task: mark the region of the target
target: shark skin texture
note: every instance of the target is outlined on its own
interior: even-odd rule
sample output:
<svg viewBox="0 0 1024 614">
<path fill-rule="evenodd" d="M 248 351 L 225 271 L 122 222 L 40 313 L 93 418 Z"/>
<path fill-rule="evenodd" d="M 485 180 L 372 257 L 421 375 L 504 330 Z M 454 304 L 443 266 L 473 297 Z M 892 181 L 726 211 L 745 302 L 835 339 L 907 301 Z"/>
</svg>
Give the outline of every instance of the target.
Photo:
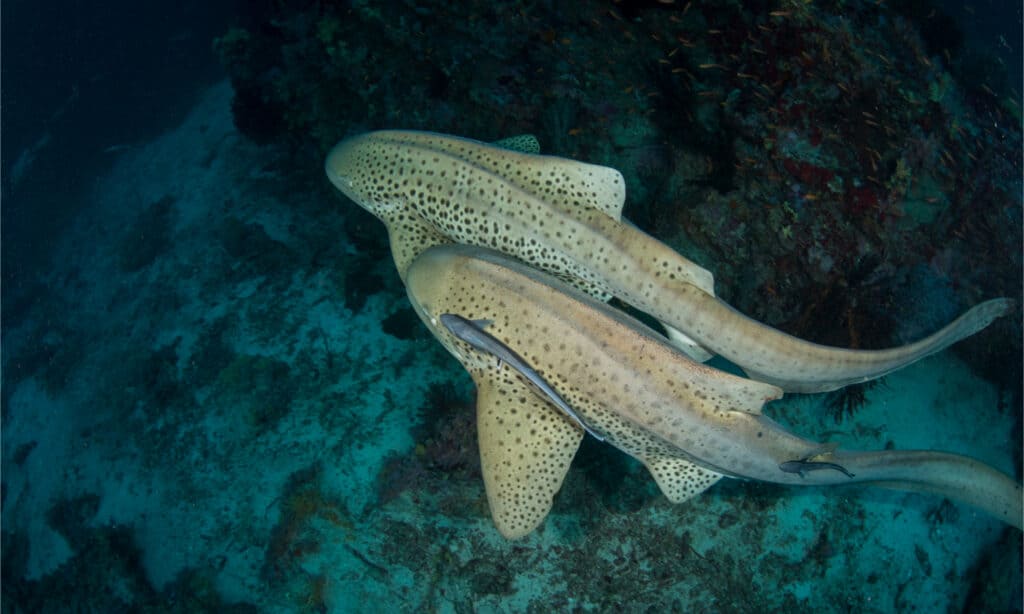
<svg viewBox="0 0 1024 614">
<path fill-rule="evenodd" d="M 664 494 L 673 502 L 679 503 L 699 494 L 723 477 L 815 486 L 867 483 L 891 488 L 928 492 L 971 504 L 1020 529 L 1022 525 L 1022 487 L 1004 473 L 969 457 L 936 451 L 846 451 L 794 435 L 760 412 L 765 401 L 782 397 L 781 388 L 728 374 L 691 360 L 653 330 L 624 313 L 544 273 L 493 250 L 460 244 L 429 248 L 412 262 L 404 279 L 413 308 L 432 333 L 467 370 L 477 387 L 477 423 L 483 477 L 493 520 L 502 535 L 512 540 L 531 533 L 546 517 L 585 432 L 581 423 L 616 447 L 640 460 L 650 471 Z M 493 342 L 469 344 L 443 323 L 454 314 L 483 327 Z M 501 344 L 537 374 L 529 377 L 485 349 Z M 575 421 L 548 392 L 530 382 L 543 381 L 580 419 Z"/>
<path fill-rule="evenodd" d="M 383 221 L 388 229 L 393 258 L 403 281 L 412 260 L 430 246 L 456 243 L 493 248 L 552 274 L 604 301 L 614 296 L 661 321 L 673 343 L 700 362 L 717 353 L 741 367 L 752 379 L 777 385 L 788 392 L 822 392 L 880 377 L 968 337 L 1015 308 L 1010 299 L 993 299 L 977 305 L 934 334 L 908 345 L 883 350 L 851 350 L 810 343 L 755 321 L 715 297 L 712 274 L 621 218 L 625 195 L 624 179 L 617 170 L 558 157 L 539 155 L 535 138 L 519 137 L 492 144 L 437 133 L 393 130 L 367 133 L 341 141 L 326 157 L 325 172 L 335 188 Z"/>
</svg>

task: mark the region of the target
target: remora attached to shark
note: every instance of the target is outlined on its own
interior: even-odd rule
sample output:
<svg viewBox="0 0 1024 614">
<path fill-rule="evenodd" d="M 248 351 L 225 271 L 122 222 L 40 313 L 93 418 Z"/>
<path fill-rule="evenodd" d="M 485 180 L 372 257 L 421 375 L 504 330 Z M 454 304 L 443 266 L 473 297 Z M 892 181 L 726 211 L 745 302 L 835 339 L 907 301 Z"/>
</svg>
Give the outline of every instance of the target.
<svg viewBox="0 0 1024 614">
<path fill-rule="evenodd" d="M 727 374 L 691 360 L 639 321 L 549 276 L 491 250 L 457 244 L 430 248 L 411 263 L 406 275 L 407 293 L 417 313 L 439 341 L 464 365 L 477 386 L 477 422 L 483 475 L 493 518 L 502 535 L 513 539 L 530 533 L 546 516 L 587 428 L 645 464 L 668 499 L 679 503 L 703 491 L 724 476 L 796 485 L 828 485 L 867 482 L 895 488 L 931 492 L 972 504 L 1019 528 L 1022 522 L 1022 488 L 1009 477 L 984 463 L 959 455 L 930 451 L 849 452 L 796 436 L 760 412 L 765 401 L 782 396 L 778 387 Z M 466 343 L 465 332 L 452 333 L 448 314 L 486 328 L 489 341 Z M 499 345 L 511 351 L 534 375 L 497 357 L 491 349 Z"/>
<path fill-rule="evenodd" d="M 432 245 L 459 243 L 493 248 L 546 271 L 604 301 L 613 295 L 661 321 L 678 347 L 700 361 L 718 353 L 743 368 L 750 377 L 795 392 L 820 392 L 879 377 L 913 362 L 976 332 L 1012 309 L 1013 301 L 998 298 L 979 304 L 936 333 L 915 343 L 885 350 L 850 350 L 825 346 L 801 340 L 748 318 L 714 296 L 713 275 L 621 218 L 626 192 L 622 175 L 614 169 L 536 153 L 536 141 L 526 138 L 500 146 L 430 132 L 378 131 L 343 140 L 329 154 L 324 168 L 335 187 L 387 224 L 394 260 L 403 281 L 414 258 Z"/>
</svg>

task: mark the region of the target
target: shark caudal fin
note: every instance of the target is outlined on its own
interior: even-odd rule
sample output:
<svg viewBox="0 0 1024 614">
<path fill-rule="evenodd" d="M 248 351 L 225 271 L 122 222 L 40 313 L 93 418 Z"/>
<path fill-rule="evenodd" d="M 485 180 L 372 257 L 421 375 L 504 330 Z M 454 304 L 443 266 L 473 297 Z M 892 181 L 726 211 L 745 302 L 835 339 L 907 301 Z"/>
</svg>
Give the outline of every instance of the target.
<svg viewBox="0 0 1024 614">
<path fill-rule="evenodd" d="M 703 492 L 721 479 L 723 475 L 695 464 L 682 458 L 665 456 L 655 456 L 642 459 L 642 461 L 654 478 L 663 494 L 673 503 L 682 503 Z"/>
</svg>

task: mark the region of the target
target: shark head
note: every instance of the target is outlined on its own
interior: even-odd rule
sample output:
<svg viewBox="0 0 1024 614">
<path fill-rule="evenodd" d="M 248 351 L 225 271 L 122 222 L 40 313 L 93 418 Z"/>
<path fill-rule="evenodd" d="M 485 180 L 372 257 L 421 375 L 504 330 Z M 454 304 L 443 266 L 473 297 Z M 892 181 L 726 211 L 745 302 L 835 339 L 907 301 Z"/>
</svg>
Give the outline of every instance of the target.
<svg viewBox="0 0 1024 614">
<path fill-rule="evenodd" d="M 431 332 L 454 357 L 463 362 L 467 357 L 460 351 L 454 338 L 441 323 L 440 316 L 447 310 L 450 300 L 458 290 L 451 287 L 450 278 L 461 255 L 459 250 L 442 250 L 430 249 L 419 256 L 410 266 L 405 280 L 409 299 L 414 310 Z M 466 295 L 465 300 L 472 301 L 474 297 Z"/>
<path fill-rule="evenodd" d="M 397 130 L 381 130 L 351 137 L 338 143 L 325 159 L 325 172 L 333 186 L 386 224 L 398 274 L 405 280 L 406 270 L 415 257 L 432 246 L 455 243 L 494 248 L 524 260 L 534 266 L 583 285 L 595 283 L 574 258 L 566 254 L 568 244 L 580 250 L 611 250 L 607 239 L 596 238 L 585 228 L 587 219 L 617 226 L 625 198 L 625 182 L 617 170 L 553 156 L 539 155 L 536 139 L 526 135 L 492 143 L 429 132 Z M 605 291 L 595 286 L 593 292 L 607 298 Z"/>
<path fill-rule="evenodd" d="M 374 145 L 374 141 L 369 134 L 361 134 L 341 141 L 330 151 L 325 161 L 325 172 L 331 183 L 346 196 L 378 217 L 385 211 L 382 191 L 373 187 L 379 184 L 374 172 L 381 164 L 377 157 L 382 154 Z"/>
</svg>

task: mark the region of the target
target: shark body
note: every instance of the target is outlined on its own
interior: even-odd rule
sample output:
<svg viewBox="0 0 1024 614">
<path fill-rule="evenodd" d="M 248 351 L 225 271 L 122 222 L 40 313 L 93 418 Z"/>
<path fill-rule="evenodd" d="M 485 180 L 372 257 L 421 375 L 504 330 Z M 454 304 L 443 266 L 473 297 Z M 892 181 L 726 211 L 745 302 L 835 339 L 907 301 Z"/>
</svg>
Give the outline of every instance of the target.
<svg viewBox="0 0 1024 614">
<path fill-rule="evenodd" d="M 536 153 L 535 141 L 520 139 L 510 148 L 441 134 L 410 131 L 376 131 L 341 141 L 326 158 L 325 171 L 335 187 L 386 223 L 393 257 L 403 281 L 411 261 L 430 246 L 457 243 L 493 248 L 550 273 L 602 300 L 615 296 L 661 321 L 675 345 L 699 361 L 718 353 L 741 367 L 752 378 L 794 392 L 821 392 L 882 376 L 973 334 L 1010 310 L 1014 302 L 999 298 L 979 304 L 936 333 L 915 343 L 885 350 L 845 350 L 804 341 L 749 318 L 715 297 L 712 274 L 621 218 L 626 189 L 621 174 L 614 169 Z"/>
<path fill-rule="evenodd" d="M 890 487 L 933 492 L 973 504 L 1015 526 L 1021 527 L 1021 487 L 1006 475 L 965 456 L 929 451 L 848 452 L 794 435 L 760 412 L 764 402 L 783 395 L 779 387 L 730 375 L 689 359 L 640 322 L 552 277 L 494 251 L 462 245 L 432 247 L 413 261 L 407 271 L 406 286 L 413 307 L 437 339 L 466 367 L 477 387 L 477 425 L 485 486 L 494 522 L 504 537 L 517 538 L 528 534 L 545 518 L 585 432 L 581 423 L 600 433 L 604 439 L 644 463 L 671 502 L 685 501 L 726 476 L 787 484 L 824 485 L 870 482 Z M 487 334 L 521 358 L 580 419 L 575 421 L 524 373 L 495 358 L 490 345 L 469 344 L 441 321 L 443 315 L 456 313 L 470 322 L 486 322 Z M 811 471 L 828 463 L 843 469 L 834 471 Z"/>
</svg>

